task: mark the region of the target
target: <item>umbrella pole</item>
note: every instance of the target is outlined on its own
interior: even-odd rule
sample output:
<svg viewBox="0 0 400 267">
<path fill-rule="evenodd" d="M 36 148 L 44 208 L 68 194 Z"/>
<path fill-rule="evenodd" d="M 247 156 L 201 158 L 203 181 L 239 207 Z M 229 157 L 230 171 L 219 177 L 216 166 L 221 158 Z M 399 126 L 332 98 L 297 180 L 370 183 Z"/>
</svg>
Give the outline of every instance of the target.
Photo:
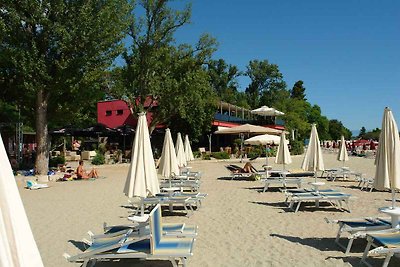
<svg viewBox="0 0 400 267">
<path fill-rule="evenodd" d="M 266 145 L 266 166 L 268 166 L 268 145 Z"/>
<path fill-rule="evenodd" d="M 390 189 L 392 190 L 391 194 L 392 192 L 392 209 L 396 208 L 395 207 L 395 203 L 396 201 L 395 197 L 395 193 L 396 193 L 394 188 Z"/>
</svg>

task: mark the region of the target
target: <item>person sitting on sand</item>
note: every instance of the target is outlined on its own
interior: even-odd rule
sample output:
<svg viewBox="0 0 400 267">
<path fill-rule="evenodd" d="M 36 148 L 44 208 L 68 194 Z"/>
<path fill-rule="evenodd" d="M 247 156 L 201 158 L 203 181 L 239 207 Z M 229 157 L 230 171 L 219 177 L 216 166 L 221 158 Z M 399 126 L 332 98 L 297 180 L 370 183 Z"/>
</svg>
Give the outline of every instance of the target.
<svg viewBox="0 0 400 267">
<path fill-rule="evenodd" d="M 243 168 L 235 170 L 234 173 L 253 173 L 254 168 L 250 162 L 247 162 L 244 166 Z"/>
<path fill-rule="evenodd" d="M 98 178 L 98 175 L 97 170 L 93 168 L 90 172 L 91 173 L 87 173 L 83 168 L 83 160 L 80 160 L 79 163 L 79 167 L 78 165 L 76 172 L 78 180 L 79 179 L 85 179 L 94 178 Z"/>
</svg>

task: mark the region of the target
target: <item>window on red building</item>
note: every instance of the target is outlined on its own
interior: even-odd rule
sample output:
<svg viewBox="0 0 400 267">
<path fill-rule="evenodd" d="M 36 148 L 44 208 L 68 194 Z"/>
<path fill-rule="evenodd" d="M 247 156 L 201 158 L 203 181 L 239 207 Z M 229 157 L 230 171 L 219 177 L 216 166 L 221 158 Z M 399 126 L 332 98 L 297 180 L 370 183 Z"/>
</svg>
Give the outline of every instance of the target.
<svg viewBox="0 0 400 267">
<path fill-rule="evenodd" d="M 116 115 L 123 115 L 123 110 L 121 109 L 122 110 L 117 110 L 116 113 Z"/>
<path fill-rule="evenodd" d="M 106 116 L 111 116 L 112 115 L 112 111 L 110 110 L 106 110 Z"/>
</svg>

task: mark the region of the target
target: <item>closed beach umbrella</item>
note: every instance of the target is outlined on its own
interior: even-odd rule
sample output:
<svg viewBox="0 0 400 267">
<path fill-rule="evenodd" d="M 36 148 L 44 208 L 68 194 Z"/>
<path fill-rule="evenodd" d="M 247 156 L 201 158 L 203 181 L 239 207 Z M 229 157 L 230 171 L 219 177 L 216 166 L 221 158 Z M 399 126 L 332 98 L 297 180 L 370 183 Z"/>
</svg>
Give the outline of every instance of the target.
<svg viewBox="0 0 400 267">
<path fill-rule="evenodd" d="M 186 161 L 190 161 L 194 160 L 194 158 L 193 154 L 189 140 L 189 139 L 188 135 L 185 135 L 184 149 L 185 153 Z"/>
<path fill-rule="evenodd" d="M 378 150 L 375 162 L 376 166 L 374 186 L 375 188 L 380 190 L 387 189 L 391 189 L 392 193 L 392 206 L 394 209 L 395 203 L 395 190 L 400 188 L 400 148 L 399 131 L 392 112 L 389 108 L 385 108 L 383 117 L 381 133 L 380 134 Z"/>
<path fill-rule="evenodd" d="M 17 186 L 10 163 L 7 156 L 1 135 L 0 136 L 0 266 L 9 267 L 42 267 L 43 263 L 33 236 Z"/>
<path fill-rule="evenodd" d="M 156 168 L 155 167 L 153 155 L 151 147 L 149 132 L 145 113 L 140 113 L 137 124 L 136 132 L 132 149 L 132 156 L 128 174 L 125 184 L 124 191 L 125 195 L 129 197 L 137 196 L 138 197 L 147 197 L 148 193 L 154 195 L 160 192 Z"/>
<path fill-rule="evenodd" d="M 178 165 L 179 167 L 183 167 L 187 165 L 187 163 L 184 149 L 184 145 L 182 140 L 180 132 L 179 134 L 178 132 L 177 137 L 176 146 L 175 146 L 177 157 Z"/>
<path fill-rule="evenodd" d="M 337 158 L 338 161 L 342 161 L 344 166 L 345 161 L 347 161 L 349 160 L 346 145 L 346 144 L 343 134 L 341 137 L 341 142 L 338 155 Z"/>
<path fill-rule="evenodd" d="M 162 175 L 164 177 L 169 177 L 173 174 L 171 173 L 179 174 L 179 169 L 177 160 L 176 153 L 171 134 L 170 129 L 166 129 L 161 157 L 160 160 L 158 173 Z"/>
<path fill-rule="evenodd" d="M 283 164 L 283 170 L 285 170 L 285 165 L 288 164 L 292 163 L 292 161 L 287 143 L 286 141 L 285 132 L 282 132 L 280 139 L 280 141 L 276 156 L 275 163 L 279 164 Z"/>
<path fill-rule="evenodd" d="M 317 170 L 322 171 L 324 170 L 324 166 L 322 154 L 322 150 L 320 146 L 320 143 L 317 130 L 316 128 L 316 124 L 312 124 L 312 126 L 309 143 L 308 146 L 305 156 L 302 163 L 302 169 L 306 171 L 313 171 L 314 173 L 315 181 L 316 183 L 317 174 Z"/>
</svg>

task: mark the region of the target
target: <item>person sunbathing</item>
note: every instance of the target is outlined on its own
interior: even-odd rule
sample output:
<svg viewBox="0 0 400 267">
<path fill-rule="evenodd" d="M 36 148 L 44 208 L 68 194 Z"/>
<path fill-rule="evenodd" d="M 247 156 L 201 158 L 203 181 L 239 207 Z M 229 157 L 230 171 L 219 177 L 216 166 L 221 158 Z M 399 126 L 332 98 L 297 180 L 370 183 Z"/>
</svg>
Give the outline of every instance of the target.
<svg viewBox="0 0 400 267">
<path fill-rule="evenodd" d="M 250 162 L 247 162 L 244 166 L 243 168 L 238 169 L 233 172 L 235 173 L 254 173 L 255 168 L 254 168 Z"/>
<path fill-rule="evenodd" d="M 80 160 L 76 172 L 78 180 L 79 179 L 85 179 L 94 178 L 98 178 L 98 174 L 96 169 L 93 168 L 88 174 L 83 168 L 83 160 Z"/>
</svg>

